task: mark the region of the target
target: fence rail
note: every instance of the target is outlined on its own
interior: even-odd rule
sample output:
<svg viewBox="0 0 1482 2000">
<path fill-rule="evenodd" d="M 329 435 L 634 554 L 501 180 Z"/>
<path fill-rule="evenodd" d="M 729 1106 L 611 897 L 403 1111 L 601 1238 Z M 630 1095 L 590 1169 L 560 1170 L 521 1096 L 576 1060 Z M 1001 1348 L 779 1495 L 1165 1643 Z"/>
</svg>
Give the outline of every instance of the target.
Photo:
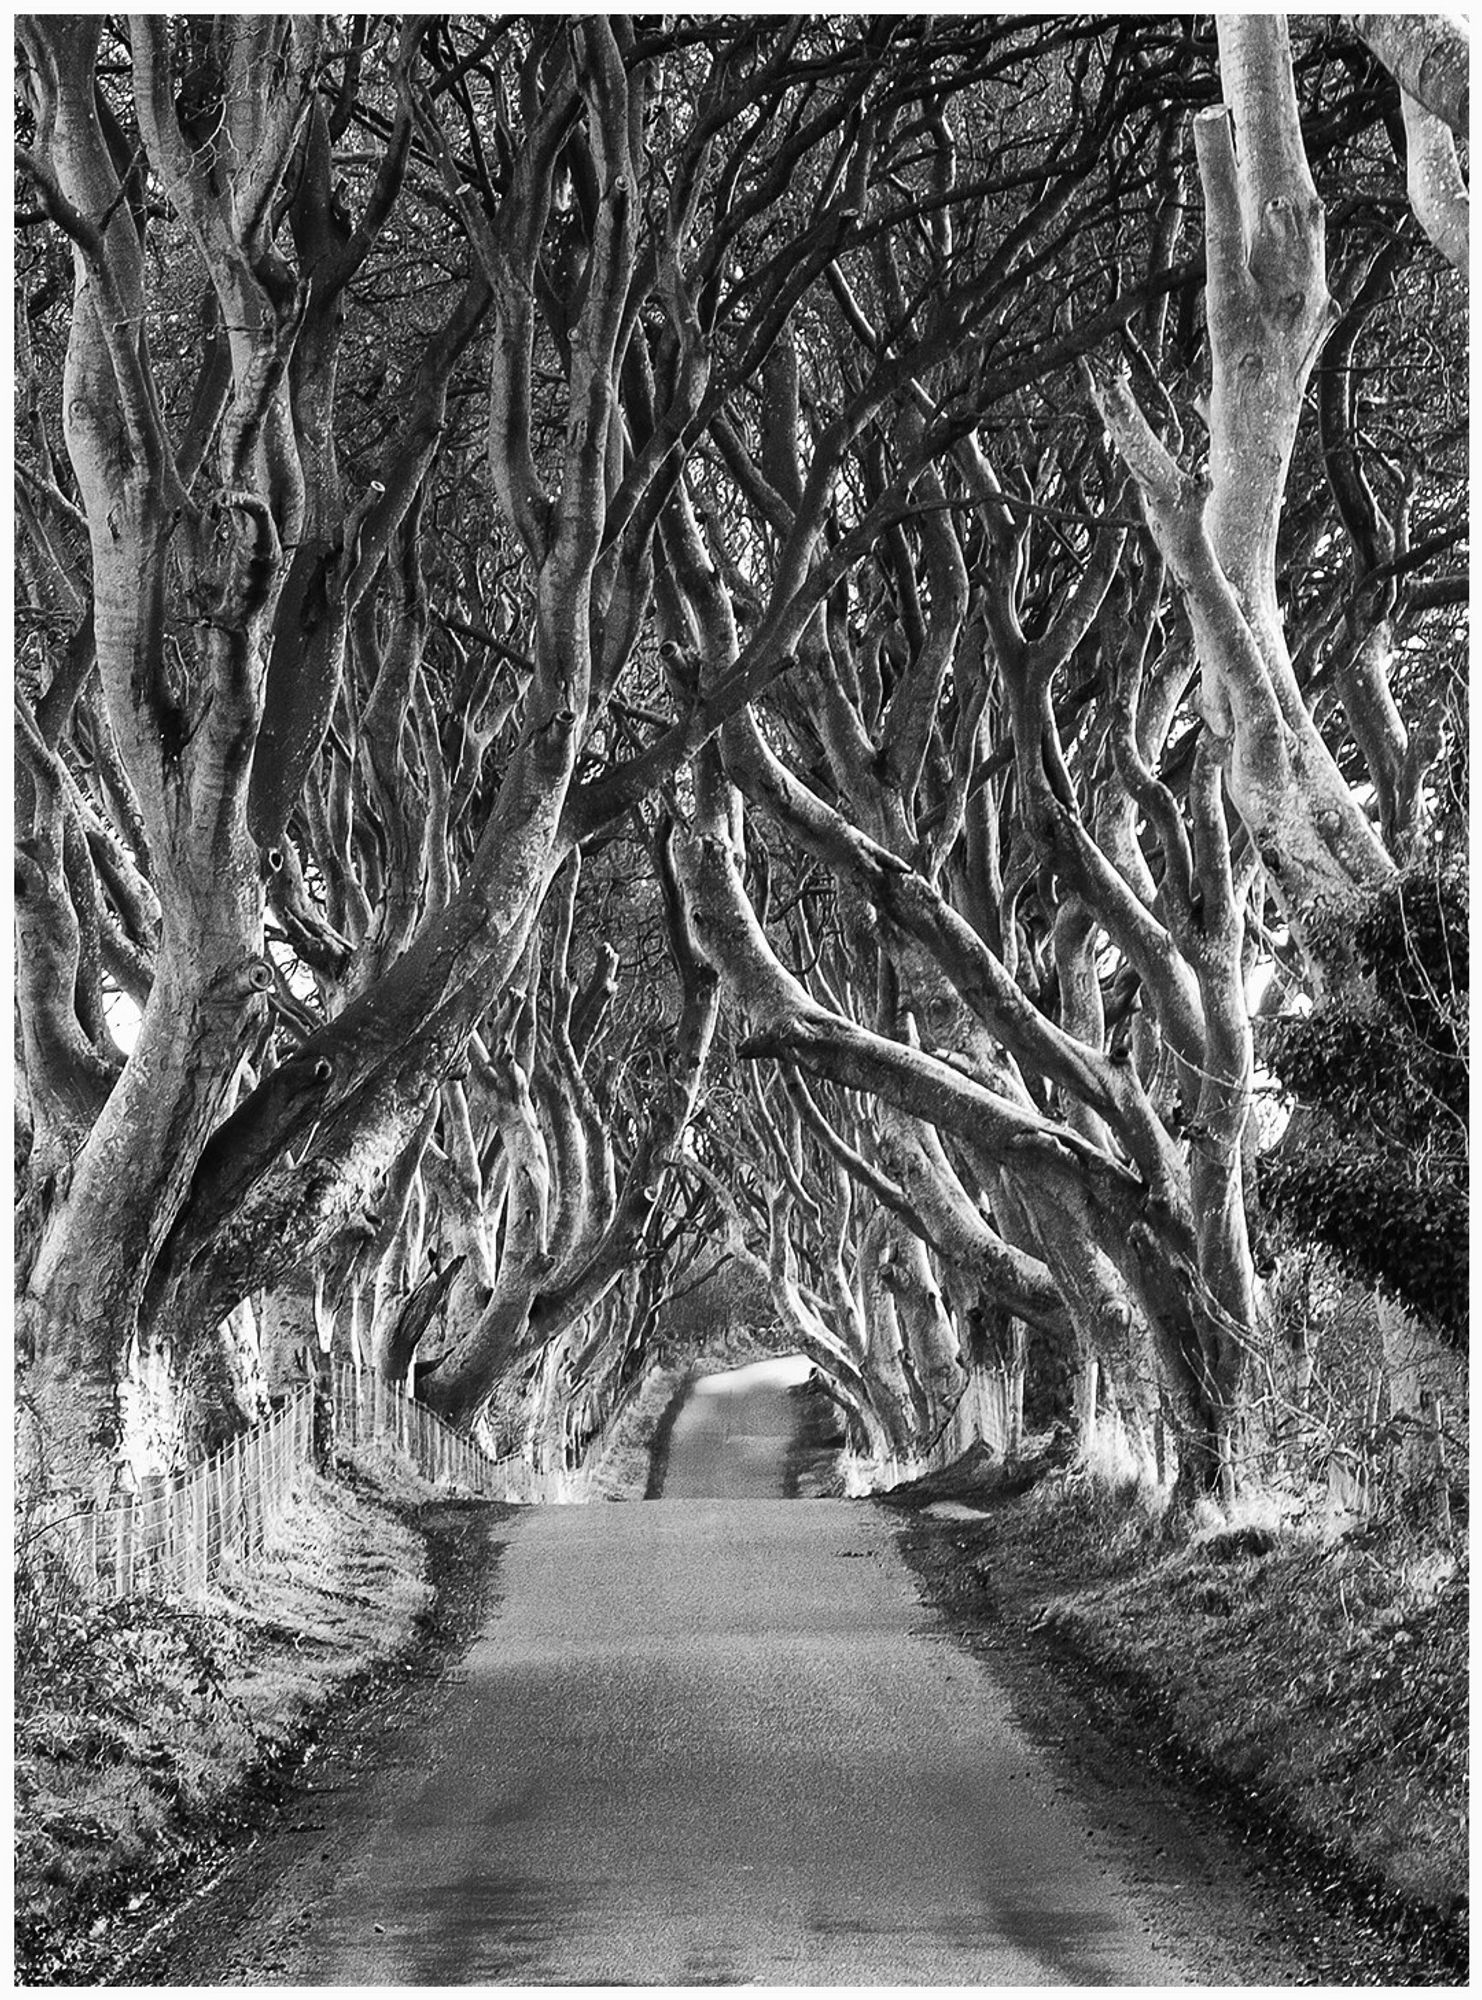
<svg viewBox="0 0 1482 2000">
<path fill-rule="evenodd" d="M 275 1414 L 187 1473 L 151 1479 L 141 1492 L 98 1506 L 73 1493 L 50 1494 L 19 1508 L 17 1530 L 22 1558 L 31 1564 L 61 1564 L 89 1594 L 112 1600 L 143 1592 L 202 1595 L 227 1560 L 261 1553 L 269 1526 L 291 1496 L 296 1480 L 313 1453 L 315 1391 L 306 1385 Z M 493 1459 L 474 1442 L 370 1370 L 341 1366 L 335 1370 L 336 1435 L 350 1446 L 384 1440 L 406 1456 L 425 1478 L 500 1500 L 529 1501 L 545 1497 L 543 1477 L 521 1459 Z"/>
</svg>

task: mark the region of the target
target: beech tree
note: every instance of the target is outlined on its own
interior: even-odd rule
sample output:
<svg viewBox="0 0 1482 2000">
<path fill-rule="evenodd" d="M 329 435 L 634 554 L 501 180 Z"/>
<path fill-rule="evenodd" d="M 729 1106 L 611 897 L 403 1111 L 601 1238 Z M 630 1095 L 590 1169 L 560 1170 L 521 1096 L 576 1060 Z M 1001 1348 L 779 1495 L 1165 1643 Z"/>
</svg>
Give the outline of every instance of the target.
<svg viewBox="0 0 1482 2000">
<path fill-rule="evenodd" d="M 1130 1450 L 1172 1437 L 1184 1493 L 1237 1482 L 1246 1361 L 1263 1336 L 1254 1256 L 1252 981 L 1293 1000 L 1363 980 L 1317 913 L 1433 850 L 1455 780 L 1465 461 L 1453 196 L 1418 160 L 1457 103 L 1439 68 L 1329 21 L 1225 20 L 982 17 L 102 17 L 22 22 L 17 921 L 24 1389 L 54 1478 L 162 1458 L 228 1430 L 295 1373 L 340 1350 L 553 1464 L 571 1460 L 637 1380 L 670 1273 L 714 1243 L 749 1269 L 881 1458 L 1014 1440 L 1026 1370 L 1097 1368 Z M 131 1047 L 114 1038 L 120 995 L 139 1012 Z"/>
<path fill-rule="evenodd" d="M 61 424 L 78 500 L 39 474 L 40 499 L 87 530 L 91 605 L 66 686 L 51 674 L 51 737 L 24 727 L 36 839 L 51 841 L 24 919 L 47 936 L 22 957 L 79 962 L 76 908 L 58 869 L 70 796 L 58 742 L 82 699 L 112 764 L 154 907 L 138 1043 L 120 1067 L 100 1017 L 43 1035 L 41 1009 L 70 1013 L 69 981 L 40 974 L 22 1000 L 33 1142 L 22 1320 L 32 1399 L 54 1449 L 76 1463 L 111 1434 L 119 1360 L 136 1344 L 171 1367 L 253 1292 L 365 1227 L 479 1023 L 527 956 L 542 902 L 577 838 L 563 819 L 579 756 L 637 641 L 651 524 L 639 512 L 665 460 L 649 434 L 693 396 L 693 342 L 683 327 L 658 390 L 632 348 L 629 291 L 655 241 L 639 203 L 648 73 L 623 19 L 490 30 L 527 87 L 511 104 L 491 71 L 483 126 L 468 116 L 479 184 L 467 186 L 438 101 L 441 59 L 456 112 L 472 105 L 467 69 L 423 52 L 426 23 L 332 49 L 330 20 L 235 17 L 205 26 L 137 16 L 104 82 L 102 19 L 25 23 L 25 72 L 35 139 L 23 162 L 43 215 L 69 238 L 76 272 Z M 530 594 L 519 701 L 505 703 L 497 767 L 479 771 L 501 655 L 493 634 L 460 713 L 478 818 L 457 829 L 424 653 L 429 624 L 419 525 L 457 357 L 487 321 L 487 468 Z M 360 493 L 344 494 L 334 431 L 345 290 L 382 234 L 415 164 L 433 212 L 457 222 L 464 286 L 408 371 L 401 422 Z M 150 230 L 200 273 L 205 334 L 183 434 L 172 426 L 155 356 L 185 316 L 164 311 Z M 560 389 L 534 409 L 532 312 L 558 172 L 583 184 L 562 282 L 540 269 Z M 307 1016 L 292 983 L 277 1016 L 300 1030 L 290 1046 L 265 1047 L 265 1001 L 286 979 L 263 937 L 267 908 L 318 988 Z M 335 139 L 379 128 L 357 218 L 335 170 Z M 635 439 L 623 426 L 617 383 L 624 369 L 647 378 L 648 422 Z M 688 723 L 660 750 L 660 768 L 688 744 Z"/>
</svg>

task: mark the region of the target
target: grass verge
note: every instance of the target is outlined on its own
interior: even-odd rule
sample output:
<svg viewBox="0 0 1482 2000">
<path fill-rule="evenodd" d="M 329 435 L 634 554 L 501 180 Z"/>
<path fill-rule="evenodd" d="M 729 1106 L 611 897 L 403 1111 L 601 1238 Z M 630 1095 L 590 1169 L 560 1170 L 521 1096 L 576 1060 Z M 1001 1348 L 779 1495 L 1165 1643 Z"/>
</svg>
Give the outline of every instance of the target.
<svg viewBox="0 0 1482 2000">
<path fill-rule="evenodd" d="M 301 1753 L 317 1719 L 411 1642 L 432 1601 L 424 1545 L 410 1512 L 433 1491 L 392 1463 L 366 1460 L 330 1482 L 307 1473 L 262 1556 L 233 1567 L 203 1603 L 137 1597 L 117 1604 L 94 1603 L 59 1580 L 20 1580 L 17 1587 L 16 1882 L 16 1978 L 27 1985 L 71 1983 L 79 1954 L 94 1949 L 116 1915 L 144 1910 L 269 1796 Z"/>
<path fill-rule="evenodd" d="M 1437 1982 L 1465 1972 L 1467 1960 L 1467 1588 L 1464 1551 L 1440 1549 L 1393 1520 L 1339 1536 L 1254 1519 L 1172 1542 L 1137 1491 L 1030 1464 L 1010 1474 L 977 1460 L 888 1496 L 884 1504 L 920 1511 L 936 1500 L 959 1503 L 931 1526 L 953 1551 L 955 1605 L 1012 1631 L 1089 1684 L 1092 1716 L 1150 1742 L 1162 1763 L 1218 1795 L 1243 1835 L 1266 1841 L 1320 1893 L 1391 1937 L 1401 1965 L 1429 1965 Z"/>
</svg>

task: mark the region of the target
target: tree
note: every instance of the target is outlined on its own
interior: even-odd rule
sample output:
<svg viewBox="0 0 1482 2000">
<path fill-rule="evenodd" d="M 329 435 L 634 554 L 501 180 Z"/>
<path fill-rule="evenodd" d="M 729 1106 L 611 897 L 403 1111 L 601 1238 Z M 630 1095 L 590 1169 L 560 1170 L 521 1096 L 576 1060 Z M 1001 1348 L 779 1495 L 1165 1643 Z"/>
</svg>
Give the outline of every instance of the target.
<svg viewBox="0 0 1482 2000">
<path fill-rule="evenodd" d="M 1431 240 L 1458 272 L 1468 271 L 1469 199 L 1457 155 L 1456 141 L 1468 138 L 1469 84 L 1469 48 L 1458 24 L 1446 17 L 1362 14 L 1349 17 L 1355 32 L 1393 74 L 1398 84 L 1404 125 L 1408 193 L 1414 213 Z"/>
<path fill-rule="evenodd" d="M 49 481 L 42 499 L 88 531 L 93 609 L 66 680 L 47 678 L 50 735 L 26 728 L 37 879 L 30 896 L 51 960 L 77 958 L 76 921 L 59 872 L 67 783 L 56 753 L 96 661 L 98 719 L 158 918 L 138 1043 L 121 1066 L 95 1008 L 89 1037 L 44 975 L 22 995 L 32 1122 L 33 1239 L 21 1274 L 31 1393 L 59 1460 L 79 1464 L 111 1430 L 114 1378 L 133 1341 L 176 1352 L 200 1343 L 239 1301 L 364 1224 L 481 1018 L 527 953 L 542 900 L 576 840 L 563 818 L 579 757 L 635 643 L 650 525 L 632 519 L 664 461 L 638 448 L 617 492 L 607 475 L 625 456 L 618 378 L 637 368 L 627 311 L 645 221 L 637 204 L 646 74 L 625 21 L 517 30 L 530 91 L 502 114 L 500 165 L 484 162 L 481 198 L 498 204 L 498 230 L 481 223 L 468 193 L 426 194 L 467 229 L 476 267 L 409 371 L 405 420 L 383 446 L 382 472 L 347 506 L 338 487 L 336 390 L 344 291 L 403 192 L 409 159 L 455 183 L 458 163 L 431 107 L 419 25 L 379 52 L 386 83 L 370 92 L 365 32 L 332 51 L 327 20 L 225 20 L 209 28 L 140 17 L 106 82 L 99 63 L 104 22 L 24 24 L 33 145 L 24 163 L 44 216 L 70 238 L 76 275 L 63 422 L 78 503 Z M 444 435 L 450 368 L 488 317 L 490 474 L 529 578 L 528 678 L 497 771 L 486 771 L 474 838 L 436 852 L 441 819 L 421 538 L 426 483 Z M 556 299 L 560 387 L 553 406 L 532 410 L 532 301 L 558 170 L 583 175 L 583 244 Z M 151 231 L 194 260 L 206 290 L 199 369 L 183 437 L 154 358 L 182 318 L 151 254 Z M 358 225 L 332 172 L 333 119 L 389 128 Z M 291 1044 L 275 1047 L 264 1003 L 286 977 L 263 939 L 267 901 L 319 991 L 307 1011 L 291 980 L 277 1011 Z M 425 814 L 416 841 L 395 782 L 419 760 Z M 63 1014 L 60 1038 L 40 1025 L 45 1006 Z M 660 416 L 689 391 L 671 381 Z"/>
</svg>

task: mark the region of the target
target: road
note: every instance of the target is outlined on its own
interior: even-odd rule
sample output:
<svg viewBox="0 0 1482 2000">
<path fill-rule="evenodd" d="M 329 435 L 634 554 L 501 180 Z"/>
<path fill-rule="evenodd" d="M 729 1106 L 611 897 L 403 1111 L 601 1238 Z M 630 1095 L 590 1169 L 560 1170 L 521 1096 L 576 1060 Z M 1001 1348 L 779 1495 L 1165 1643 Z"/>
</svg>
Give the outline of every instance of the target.
<svg viewBox="0 0 1482 2000">
<path fill-rule="evenodd" d="M 780 1490 L 791 1422 L 787 1396 L 766 1378 L 699 1396 L 674 1427 L 665 1499 L 651 1504 L 532 1509 L 504 1554 L 502 1603 L 471 1651 L 429 1737 L 405 1748 L 400 1783 L 301 1937 L 292 1971 L 307 1984 L 1184 1984 L 1192 1977 L 1185 1961 L 1158 1944 L 1107 1840 L 1076 1815 L 975 1666 L 929 1631 L 885 1518 L 866 1505 L 733 1497 Z"/>
<path fill-rule="evenodd" d="M 1098 1794 L 1018 1729 L 999 1684 L 922 1605 L 897 1549 L 894 1520 L 865 1502 L 783 1500 L 794 1409 L 766 1369 L 702 1386 L 672 1428 L 665 1497 L 653 1503 L 533 1508 L 491 1527 L 508 1538 L 475 1639 L 453 1668 L 369 1714 L 304 1775 L 295 1805 L 150 1945 L 129 1982 L 158 1985 L 1226 1985 L 1286 1978 L 1247 1948 L 1258 1918 L 1240 1870 L 1152 1800 L 1134 1768 Z"/>
</svg>

